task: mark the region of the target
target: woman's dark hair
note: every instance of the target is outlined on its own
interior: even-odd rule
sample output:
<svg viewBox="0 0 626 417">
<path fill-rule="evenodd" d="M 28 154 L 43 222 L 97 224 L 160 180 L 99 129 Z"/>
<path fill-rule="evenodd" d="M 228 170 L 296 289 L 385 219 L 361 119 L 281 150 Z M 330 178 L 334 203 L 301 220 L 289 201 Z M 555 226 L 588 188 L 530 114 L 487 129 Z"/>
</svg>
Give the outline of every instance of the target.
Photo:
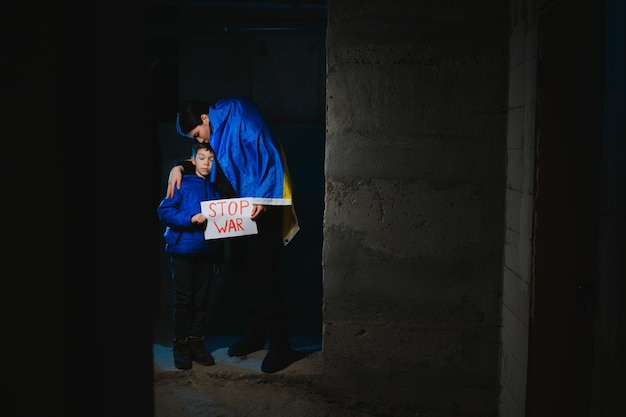
<svg viewBox="0 0 626 417">
<path fill-rule="evenodd" d="M 196 127 L 202 124 L 201 114 L 208 114 L 210 103 L 202 100 L 188 100 L 180 103 L 179 107 L 179 111 L 177 119 L 177 129 L 181 134 L 185 135 Z"/>
</svg>

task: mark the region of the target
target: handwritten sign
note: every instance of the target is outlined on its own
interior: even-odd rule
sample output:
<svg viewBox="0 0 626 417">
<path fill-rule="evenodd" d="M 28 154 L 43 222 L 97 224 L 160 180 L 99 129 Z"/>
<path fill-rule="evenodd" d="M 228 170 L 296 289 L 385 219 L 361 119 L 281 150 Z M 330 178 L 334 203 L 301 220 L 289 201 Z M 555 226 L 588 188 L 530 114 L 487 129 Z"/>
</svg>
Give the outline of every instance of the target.
<svg viewBox="0 0 626 417">
<path fill-rule="evenodd" d="M 225 199 L 206 201 L 201 201 L 201 211 L 207 218 L 207 226 L 205 230 L 205 239 L 208 240 L 254 234 L 258 233 L 256 222 L 250 219 L 251 212 L 253 206 L 249 199 L 243 198 L 234 198 L 230 199 Z"/>
</svg>

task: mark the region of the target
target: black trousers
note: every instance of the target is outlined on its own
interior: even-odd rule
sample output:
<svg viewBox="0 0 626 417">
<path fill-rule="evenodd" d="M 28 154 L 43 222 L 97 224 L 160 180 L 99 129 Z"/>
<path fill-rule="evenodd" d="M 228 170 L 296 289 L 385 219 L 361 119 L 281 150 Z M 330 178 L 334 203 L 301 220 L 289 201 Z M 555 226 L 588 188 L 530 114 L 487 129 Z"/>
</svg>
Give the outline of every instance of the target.
<svg viewBox="0 0 626 417">
<path fill-rule="evenodd" d="M 204 255 L 187 255 L 183 256 L 171 256 L 170 261 L 173 289 L 173 322 L 174 338 L 183 339 L 189 336 L 206 336 L 209 326 L 208 320 L 209 316 L 209 290 L 213 274 L 214 259 L 210 256 Z"/>
<path fill-rule="evenodd" d="M 257 221 L 258 234 L 238 237 L 231 240 L 230 244 L 233 275 L 240 294 L 244 313 L 246 338 L 254 340 L 269 339 L 269 348 L 283 349 L 289 347 L 288 334 L 284 310 L 285 306 L 278 277 L 278 270 L 280 254 L 283 246 L 281 232 L 281 207 L 270 207 Z"/>
</svg>

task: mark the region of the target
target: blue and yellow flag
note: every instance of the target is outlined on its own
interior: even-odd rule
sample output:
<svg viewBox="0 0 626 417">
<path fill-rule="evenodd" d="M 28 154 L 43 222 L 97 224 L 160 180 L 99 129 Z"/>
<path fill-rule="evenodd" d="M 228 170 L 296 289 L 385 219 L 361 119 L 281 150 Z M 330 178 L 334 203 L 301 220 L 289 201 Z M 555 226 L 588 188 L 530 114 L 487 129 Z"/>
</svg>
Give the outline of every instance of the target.
<svg viewBox="0 0 626 417">
<path fill-rule="evenodd" d="M 292 199 L 292 184 L 284 151 L 280 143 L 274 139 L 264 119 L 254 105 L 247 98 L 220 99 L 209 107 L 208 112 L 212 130 L 210 144 L 225 175 L 240 198 L 250 198 L 253 204 L 283 206 L 283 242 L 286 246 L 299 230 L 299 227 Z M 216 182 L 216 170 L 213 170 L 211 179 Z"/>
</svg>

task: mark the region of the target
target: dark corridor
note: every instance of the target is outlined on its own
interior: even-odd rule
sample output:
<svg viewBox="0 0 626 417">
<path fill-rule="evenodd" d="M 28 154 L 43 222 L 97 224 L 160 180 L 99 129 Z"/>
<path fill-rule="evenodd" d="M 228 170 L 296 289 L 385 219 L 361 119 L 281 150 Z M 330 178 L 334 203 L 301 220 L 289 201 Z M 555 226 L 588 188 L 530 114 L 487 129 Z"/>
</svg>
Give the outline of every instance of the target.
<svg viewBox="0 0 626 417">
<path fill-rule="evenodd" d="M 324 74 L 326 1 L 318 1 L 305 3 L 285 1 L 281 2 L 185 2 L 179 3 L 157 2 L 151 7 L 150 62 L 151 127 L 154 140 L 158 144 L 160 163 L 152 168 L 160 182 L 155 185 L 155 209 L 164 194 L 169 170 L 175 161 L 188 157 L 191 144 L 176 134 L 173 126 L 178 100 L 185 98 L 202 98 L 210 101 L 222 97 L 245 95 L 257 103 L 285 150 L 294 185 L 294 199 L 300 230 L 292 242 L 282 250 L 280 278 L 283 285 L 291 336 L 321 343 L 321 310 L 322 306 L 321 259 L 324 186 L 324 175 L 325 105 Z M 227 258 L 221 276 L 214 281 L 212 333 L 215 339 L 238 334 L 242 325 L 237 292 L 231 278 Z M 172 293 L 168 258 L 163 250 L 163 225 L 156 225 L 155 248 L 160 260 L 159 270 L 154 279 L 153 311 L 155 320 L 155 343 L 171 345 L 169 326 Z"/>
</svg>

